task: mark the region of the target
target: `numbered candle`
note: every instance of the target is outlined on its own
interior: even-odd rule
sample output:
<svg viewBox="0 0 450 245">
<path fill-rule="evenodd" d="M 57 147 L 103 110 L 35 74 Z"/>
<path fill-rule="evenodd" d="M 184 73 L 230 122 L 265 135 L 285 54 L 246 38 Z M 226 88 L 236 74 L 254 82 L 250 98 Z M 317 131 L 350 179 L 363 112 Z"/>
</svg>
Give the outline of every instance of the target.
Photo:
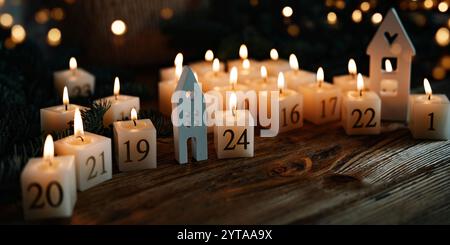
<svg viewBox="0 0 450 245">
<path fill-rule="evenodd" d="M 55 150 L 57 155 L 74 155 L 75 159 L 77 186 L 78 190 L 83 191 L 88 189 L 112 178 L 112 166 L 111 143 L 110 138 L 87 132 L 84 132 L 82 118 L 79 110 L 77 107 L 74 117 L 74 135 L 66 137 L 55 142 Z"/>
<path fill-rule="evenodd" d="M 261 62 L 261 65 L 264 65 L 267 69 L 269 76 L 276 76 L 281 72 L 285 72 L 289 70 L 290 68 L 289 62 L 286 60 L 280 59 L 279 56 L 278 51 L 275 49 L 271 49 L 270 52 L 270 59 Z"/>
<path fill-rule="evenodd" d="M 134 107 L 131 111 L 131 120 L 127 121 L 114 122 L 115 155 L 120 171 L 129 171 L 156 168 L 157 164 L 156 153 L 156 130 L 150 119 L 143 119 L 137 120 L 137 113 Z"/>
<path fill-rule="evenodd" d="M 215 88 L 213 87 L 221 87 L 226 86 L 229 82 L 229 75 L 225 72 L 220 69 L 221 65 L 220 61 L 217 58 L 213 60 L 212 65 L 212 71 L 206 72 L 202 78 L 202 82 L 204 91 L 209 91 L 213 89 Z"/>
<path fill-rule="evenodd" d="M 299 65 L 298 60 L 295 54 L 291 54 L 289 58 L 289 64 L 291 69 L 287 71 L 284 73 L 288 88 L 294 90 L 299 91 L 299 87 L 301 86 L 305 86 L 316 82 L 316 75 L 315 73 L 299 69 Z"/>
<path fill-rule="evenodd" d="M 344 94 L 342 105 L 342 125 L 345 131 L 349 135 L 364 135 L 379 134 L 381 130 L 381 101 L 379 97 L 375 92 L 369 91 L 364 91 L 364 81 L 362 75 L 358 73 L 357 78 L 356 91 L 349 91 Z"/>
<path fill-rule="evenodd" d="M 56 106 L 40 109 L 40 113 L 41 131 L 48 133 L 53 132 L 60 132 L 65 130 L 70 127 L 70 123 L 74 117 L 74 113 L 76 108 L 83 109 L 84 107 L 69 103 L 69 100 L 67 87 L 64 87 L 63 98 L 63 105 Z"/>
<path fill-rule="evenodd" d="M 414 138 L 421 139 L 446 140 L 450 140 L 450 104 L 446 95 L 440 94 L 432 94 L 432 90 L 428 80 L 424 78 L 424 86 L 426 94 L 424 95 L 410 95 L 409 120 L 409 128 Z"/>
<path fill-rule="evenodd" d="M 247 110 L 236 110 L 237 97 L 235 93 L 230 94 L 230 110 L 216 112 L 215 116 L 214 139 L 214 143 L 217 156 L 218 159 L 226 158 L 249 157 L 254 157 L 254 128 L 255 124 L 251 113 Z"/>
<path fill-rule="evenodd" d="M 77 63 L 76 59 L 72 57 L 69 62 L 69 70 L 58 71 L 54 73 L 54 85 L 57 92 L 59 96 L 62 96 L 64 87 L 68 88 L 70 98 L 71 97 L 77 97 L 81 96 L 86 97 L 90 96 L 94 93 L 95 83 L 95 77 L 83 69 L 77 67 Z"/>
<path fill-rule="evenodd" d="M 182 53 L 178 53 L 175 58 L 174 61 L 174 66 L 160 69 L 160 79 L 161 81 L 165 81 L 174 80 L 174 79 L 178 80 L 179 76 L 177 76 L 177 67 L 182 67 L 183 65 L 183 55 Z"/>
<path fill-rule="evenodd" d="M 95 101 L 95 103 L 108 102 L 112 105 L 110 107 L 105 113 L 103 119 L 103 123 L 105 127 L 107 127 L 116 121 L 129 119 L 128 118 L 129 113 L 133 107 L 134 108 L 139 111 L 140 105 L 140 101 L 139 97 L 134 96 L 122 95 L 120 93 L 120 82 L 118 77 L 116 77 L 114 83 L 114 95 Z"/>
<path fill-rule="evenodd" d="M 28 161 L 21 174 L 21 182 L 22 196 L 24 215 L 26 220 L 50 218 L 58 218 L 71 217 L 77 199 L 76 184 L 76 173 L 74 156 L 62 156 L 54 157 L 54 148 L 52 136 L 48 135 L 45 141 L 43 158 L 33 158 Z"/>
<path fill-rule="evenodd" d="M 189 64 L 189 65 L 193 71 L 194 71 L 201 77 L 208 73 L 212 71 L 213 60 L 215 60 L 214 58 L 214 54 L 212 50 L 207 50 L 204 57 L 204 61 L 200 61 L 193 63 Z M 218 69 L 218 71 L 224 71 L 225 66 L 223 65 L 225 64 L 219 64 Z"/>
<path fill-rule="evenodd" d="M 354 91 L 357 85 L 357 68 L 356 63 L 354 59 L 350 59 L 348 63 L 348 70 L 349 74 L 347 75 L 342 75 L 333 77 L 333 84 L 338 87 L 342 89 L 340 90 L 344 93 L 348 91 Z M 364 88 L 368 88 L 369 86 L 369 78 L 364 76 L 363 77 L 364 83 Z"/>
<path fill-rule="evenodd" d="M 340 120 L 341 96 L 341 92 L 339 88 L 332 85 L 324 81 L 324 73 L 322 68 L 320 67 L 317 72 L 317 82 L 314 84 L 309 84 L 305 86 L 300 86 L 299 89 L 303 95 L 304 101 L 304 118 L 309 121 L 315 124 L 322 124 L 334 121 Z"/>
</svg>

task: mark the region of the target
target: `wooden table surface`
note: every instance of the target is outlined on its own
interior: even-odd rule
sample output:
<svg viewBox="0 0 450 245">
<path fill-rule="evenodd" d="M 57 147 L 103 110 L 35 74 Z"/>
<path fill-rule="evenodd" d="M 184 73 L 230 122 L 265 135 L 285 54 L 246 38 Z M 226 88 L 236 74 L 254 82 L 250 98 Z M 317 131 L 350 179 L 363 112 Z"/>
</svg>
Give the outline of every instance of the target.
<svg viewBox="0 0 450 245">
<path fill-rule="evenodd" d="M 255 158 L 218 160 L 214 151 L 213 138 L 209 137 L 209 157 L 207 161 L 178 165 L 174 160 L 172 138 L 158 138 L 158 169 L 114 174 L 113 179 L 78 194 L 78 200 L 72 218 L 56 222 L 78 224 L 364 224 L 450 224 L 450 141 L 434 141 L 414 140 L 406 128 L 393 129 L 393 124 L 379 136 L 347 136 L 337 123 L 321 126 L 305 123 L 304 128 L 269 138 L 255 137 Z M 19 203 L 0 206 L 0 223 L 23 223 L 21 207 Z"/>
</svg>

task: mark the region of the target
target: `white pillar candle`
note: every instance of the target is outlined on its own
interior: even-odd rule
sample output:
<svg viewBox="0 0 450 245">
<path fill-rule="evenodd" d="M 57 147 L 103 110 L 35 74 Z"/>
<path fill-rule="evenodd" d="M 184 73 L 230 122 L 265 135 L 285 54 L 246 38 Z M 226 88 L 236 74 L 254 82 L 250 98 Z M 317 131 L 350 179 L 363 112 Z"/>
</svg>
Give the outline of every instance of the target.
<svg viewBox="0 0 450 245">
<path fill-rule="evenodd" d="M 133 96 L 124 95 L 120 95 L 120 82 L 117 76 L 114 83 L 114 95 L 97 100 L 93 103 L 99 103 L 103 101 L 108 101 L 111 105 L 109 109 L 105 113 L 103 119 L 103 123 L 105 127 L 107 127 L 116 121 L 123 120 L 127 120 L 129 113 L 133 107 L 139 112 L 140 105 L 140 101 L 139 97 Z"/>
<path fill-rule="evenodd" d="M 239 59 L 228 61 L 228 68 L 235 67 L 237 68 L 240 75 L 238 80 L 242 83 L 244 83 L 251 79 L 259 77 L 259 64 L 256 60 L 252 60 L 248 59 L 248 50 L 245 44 L 240 45 L 239 53 L 240 59 Z"/>
<path fill-rule="evenodd" d="M 342 125 L 347 135 L 364 135 L 379 134 L 381 130 L 381 101 L 378 95 L 372 91 L 364 91 L 364 81 L 362 75 L 358 73 L 357 78 L 356 91 L 348 91 L 343 95 L 342 110 Z"/>
<path fill-rule="evenodd" d="M 348 91 L 354 91 L 357 85 L 356 76 L 357 78 L 357 67 L 355 62 L 354 59 L 350 59 L 348 63 L 348 70 L 349 74 L 347 75 L 342 75 L 333 77 L 333 84 L 338 87 L 342 89 L 340 90 L 344 93 Z M 364 88 L 368 88 L 369 86 L 369 78 L 364 76 L 363 77 L 364 83 Z"/>
<path fill-rule="evenodd" d="M 214 130 L 214 143 L 217 156 L 218 159 L 244 157 L 254 157 L 254 128 L 255 124 L 253 118 L 248 110 L 236 110 L 237 96 L 233 92 L 230 97 L 230 110 L 216 112 L 216 118 Z"/>
<path fill-rule="evenodd" d="M 341 93 L 340 89 L 324 81 L 324 76 L 323 69 L 319 67 L 317 74 L 317 80 L 316 84 L 309 84 L 305 86 L 300 86 L 299 89 L 302 94 L 304 99 L 304 118 L 309 121 L 315 124 L 323 124 L 329 122 L 336 121 L 340 119 L 341 98 Z"/>
<path fill-rule="evenodd" d="M 411 95 L 410 98 L 409 125 L 410 130 L 414 138 L 421 139 L 448 140 L 450 139 L 450 104 L 446 95 L 440 94 L 432 94 L 431 87 L 427 79 L 424 79 L 424 84 L 426 95 Z"/>
<path fill-rule="evenodd" d="M 245 84 L 250 88 L 258 92 L 261 91 L 271 91 L 278 90 L 277 83 L 277 78 L 275 77 L 270 77 L 268 76 L 268 72 L 265 66 L 263 64 L 260 69 L 260 77 L 252 79 Z"/>
<path fill-rule="evenodd" d="M 114 138 L 116 159 L 120 171 L 129 171 L 156 168 L 157 164 L 156 152 L 156 130 L 151 120 L 145 119 L 137 120 L 137 113 L 134 107 L 131 111 L 131 120 L 125 121 L 114 122 Z"/>
<path fill-rule="evenodd" d="M 220 69 L 221 65 L 220 61 L 217 58 L 213 60 L 212 66 L 212 70 L 207 72 L 202 76 L 201 76 L 203 88 L 205 92 L 212 90 L 215 87 L 221 87 L 226 86 L 229 82 L 229 75 L 225 72 Z"/>
<path fill-rule="evenodd" d="M 63 90 L 66 85 L 68 89 L 70 97 L 77 97 L 82 96 L 86 97 L 90 96 L 94 94 L 95 82 L 95 77 L 83 69 L 77 67 L 76 59 L 72 57 L 69 62 L 69 70 L 58 71 L 53 73 L 54 79 L 54 85 L 57 92 L 59 96 L 63 96 Z"/>
<path fill-rule="evenodd" d="M 74 120 L 74 135 L 66 137 L 55 142 L 55 150 L 58 155 L 74 155 L 75 157 L 76 172 L 77 186 L 78 190 L 83 191 L 112 178 L 112 166 L 111 139 L 106 137 L 87 132 L 85 133 L 83 129 L 83 123 L 79 109 L 76 109 Z"/>
<path fill-rule="evenodd" d="M 280 59 L 279 56 L 278 51 L 275 49 L 271 49 L 270 52 L 270 59 L 260 62 L 262 67 L 263 64 L 267 69 L 269 77 L 270 76 L 276 76 L 281 72 L 285 72 L 289 70 L 290 68 L 289 62 L 286 60 Z"/>
<path fill-rule="evenodd" d="M 22 198 L 24 214 L 26 220 L 49 218 L 54 218 L 71 217 L 77 199 L 74 156 L 62 156 L 54 157 L 54 148 L 52 136 L 48 135 L 45 141 L 43 158 L 33 158 L 29 160 L 21 174 L 21 180 Z"/>
<path fill-rule="evenodd" d="M 65 130 L 69 128 L 69 122 L 73 120 L 74 116 L 75 108 L 83 109 L 84 107 L 79 106 L 74 104 L 69 104 L 69 100 L 67 87 L 64 87 L 63 98 L 63 105 L 56 106 L 45 108 L 40 109 L 40 115 L 41 131 L 46 133 L 55 132 L 60 132 Z"/>
<path fill-rule="evenodd" d="M 288 88 L 294 90 L 299 91 L 299 87 L 301 86 L 305 86 L 316 82 L 316 75 L 315 73 L 299 69 L 299 66 L 297 58 L 295 54 L 291 54 L 289 58 L 290 70 L 289 70 L 284 73 L 287 85 Z"/>
<path fill-rule="evenodd" d="M 197 73 L 200 77 L 202 77 L 207 73 L 211 72 L 214 58 L 214 53 L 211 51 L 213 50 L 207 50 L 204 57 L 204 61 L 200 61 L 193 63 L 189 64 L 189 65 L 193 71 Z M 225 67 L 226 66 L 222 63 L 220 63 L 218 67 L 218 71 L 224 71 Z"/>
<path fill-rule="evenodd" d="M 174 66 L 160 69 L 160 81 L 165 81 L 174 80 L 174 79 L 178 80 L 179 76 L 177 76 L 177 67 L 182 67 L 183 65 L 183 57 L 182 53 L 178 53 L 175 58 L 174 61 Z"/>
</svg>

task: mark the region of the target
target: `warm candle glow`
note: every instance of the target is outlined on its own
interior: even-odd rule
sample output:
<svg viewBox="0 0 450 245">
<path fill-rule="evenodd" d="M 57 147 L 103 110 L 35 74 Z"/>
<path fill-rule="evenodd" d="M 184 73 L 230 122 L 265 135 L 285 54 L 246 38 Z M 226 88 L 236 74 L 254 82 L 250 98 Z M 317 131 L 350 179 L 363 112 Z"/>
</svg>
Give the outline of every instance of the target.
<svg viewBox="0 0 450 245">
<path fill-rule="evenodd" d="M 373 13 L 371 20 L 373 24 L 378 24 L 382 21 L 383 17 L 380 13 L 375 13 L 374 15 Z"/>
<path fill-rule="evenodd" d="M 241 59 L 247 59 L 248 57 L 248 50 L 246 45 L 244 44 L 243 43 L 240 47 L 239 51 L 239 55 Z"/>
<path fill-rule="evenodd" d="M 263 66 L 265 65 L 261 66 L 260 71 L 261 77 L 266 80 L 268 75 L 267 74 L 267 70 L 265 66 Z"/>
<path fill-rule="evenodd" d="M 271 49 L 270 54 L 270 58 L 273 60 L 277 60 L 279 59 L 279 55 L 276 49 Z"/>
<path fill-rule="evenodd" d="M 127 27 L 124 21 L 120 20 L 115 20 L 111 25 L 111 30 L 113 34 L 118 36 L 121 35 L 125 34 L 127 30 Z"/>
<path fill-rule="evenodd" d="M 80 111 L 78 107 L 75 109 L 74 120 L 74 136 L 78 138 L 79 137 L 83 138 L 84 136 L 84 132 L 82 119 Z"/>
<path fill-rule="evenodd" d="M 11 30 L 11 38 L 14 43 L 21 43 L 25 40 L 26 36 L 26 32 L 22 25 L 14 25 Z"/>
<path fill-rule="evenodd" d="M 214 54 L 212 50 L 207 50 L 204 57 L 205 59 L 205 61 L 209 62 L 213 61 L 214 57 Z"/>
<path fill-rule="evenodd" d="M 362 76 L 361 73 L 358 73 L 357 78 L 357 89 L 360 95 L 361 96 L 362 96 L 362 92 L 364 88 L 364 81 Z"/>
<path fill-rule="evenodd" d="M 291 54 L 289 57 L 289 63 L 292 70 L 299 70 L 299 64 L 297 58 L 295 54 Z"/>
<path fill-rule="evenodd" d="M 232 67 L 231 71 L 230 72 L 230 81 L 229 81 L 232 88 L 234 91 L 235 84 L 237 84 L 238 76 L 238 71 L 236 67 Z"/>
<path fill-rule="evenodd" d="M 237 98 L 236 93 L 232 92 L 230 95 L 229 100 L 229 109 L 233 112 L 233 116 L 236 110 L 237 106 Z"/>
<path fill-rule="evenodd" d="M 73 72 L 74 71 L 77 69 L 77 62 L 75 58 L 73 57 L 71 57 L 69 63 L 70 70 Z"/>
<path fill-rule="evenodd" d="M 324 72 L 322 67 L 319 67 L 319 68 L 316 75 L 316 80 L 319 87 L 321 87 L 324 80 Z"/>
<path fill-rule="evenodd" d="M 248 59 L 244 59 L 242 63 L 242 65 L 243 69 L 248 70 L 250 69 L 250 61 Z"/>
<path fill-rule="evenodd" d="M 348 70 L 349 74 L 355 76 L 357 73 L 357 69 L 356 64 L 354 59 L 350 59 L 348 63 Z"/>
<path fill-rule="evenodd" d="M 69 99 L 67 86 L 64 86 L 63 93 L 63 106 L 64 104 L 66 111 L 67 109 L 67 107 L 69 103 Z"/>
<path fill-rule="evenodd" d="M 429 100 L 431 99 L 432 91 L 430 84 L 427 78 L 425 78 L 423 82 L 424 86 L 425 92 L 427 95 Z"/>
<path fill-rule="evenodd" d="M 213 72 L 217 74 L 220 70 L 220 62 L 218 58 L 215 58 L 213 61 L 212 68 Z"/>
<path fill-rule="evenodd" d="M 50 163 L 50 165 L 53 160 L 54 156 L 54 144 L 52 136 L 49 134 L 48 134 L 45 140 L 43 152 L 43 156 L 44 160 Z"/>
<path fill-rule="evenodd" d="M 137 112 L 135 108 L 132 108 L 131 113 L 131 120 L 137 120 Z"/>
<path fill-rule="evenodd" d="M 287 17 L 291 17 L 293 13 L 293 9 L 289 6 L 285 6 L 282 10 L 282 14 L 283 16 L 289 18 Z"/>
<path fill-rule="evenodd" d="M 178 53 L 175 58 L 174 61 L 174 65 L 177 66 L 182 66 L 183 64 L 183 55 L 182 53 Z"/>
<path fill-rule="evenodd" d="M 177 81 L 181 76 L 183 67 L 181 66 L 183 65 L 176 65 L 175 68 L 175 74 Z"/>
<path fill-rule="evenodd" d="M 388 72 L 392 72 L 393 70 L 392 65 L 389 59 L 386 59 L 385 62 L 385 71 Z"/>
<path fill-rule="evenodd" d="M 117 99 L 118 94 L 119 96 L 120 90 L 120 82 L 118 77 L 115 77 L 114 86 L 114 95 L 116 98 Z"/>
<path fill-rule="evenodd" d="M 53 28 L 49 30 L 47 34 L 47 43 L 51 46 L 56 46 L 60 44 L 61 40 L 61 31 L 57 28 Z"/>
<path fill-rule="evenodd" d="M 278 77 L 277 83 L 280 94 L 281 94 L 285 86 L 285 81 L 284 74 L 281 72 L 279 72 Z"/>
</svg>

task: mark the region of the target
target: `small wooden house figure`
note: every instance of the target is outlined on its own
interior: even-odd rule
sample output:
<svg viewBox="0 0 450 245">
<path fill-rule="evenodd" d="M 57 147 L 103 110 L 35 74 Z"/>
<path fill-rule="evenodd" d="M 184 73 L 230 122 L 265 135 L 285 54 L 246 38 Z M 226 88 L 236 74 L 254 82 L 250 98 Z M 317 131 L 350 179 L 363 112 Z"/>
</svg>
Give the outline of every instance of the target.
<svg viewBox="0 0 450 245">
<path fill-rule="evenodd" d="M 380 97 L 382 101 L 381 120 L 402 121 L 407 121 L 408 101 L 410 93 L 410 85 L 411 67 L 412 57 L 416 54 L 415 49 L 399 19 L 396 11 L 392 8 L 388 12 L 367 49 L 367 53 L 370 57 L 370 90 L 375 91 Z"/>
<path fill-rule="evenodd" d="M 208 156 L 207 149 L 207 126 L 203 116 L 206 110 L 205 99 L 199 84 L 192 71 L 188 66 L 184 66 L 183 70 L 174 93 L 171 98 L 173 110 L 172 111 L 172 117 L 174 140 L 175 159 L 181 164 L 188 163 L 188 140 L 191 139 L 192 156 L 197 161 L 206 160 Z"/>
</svg>

